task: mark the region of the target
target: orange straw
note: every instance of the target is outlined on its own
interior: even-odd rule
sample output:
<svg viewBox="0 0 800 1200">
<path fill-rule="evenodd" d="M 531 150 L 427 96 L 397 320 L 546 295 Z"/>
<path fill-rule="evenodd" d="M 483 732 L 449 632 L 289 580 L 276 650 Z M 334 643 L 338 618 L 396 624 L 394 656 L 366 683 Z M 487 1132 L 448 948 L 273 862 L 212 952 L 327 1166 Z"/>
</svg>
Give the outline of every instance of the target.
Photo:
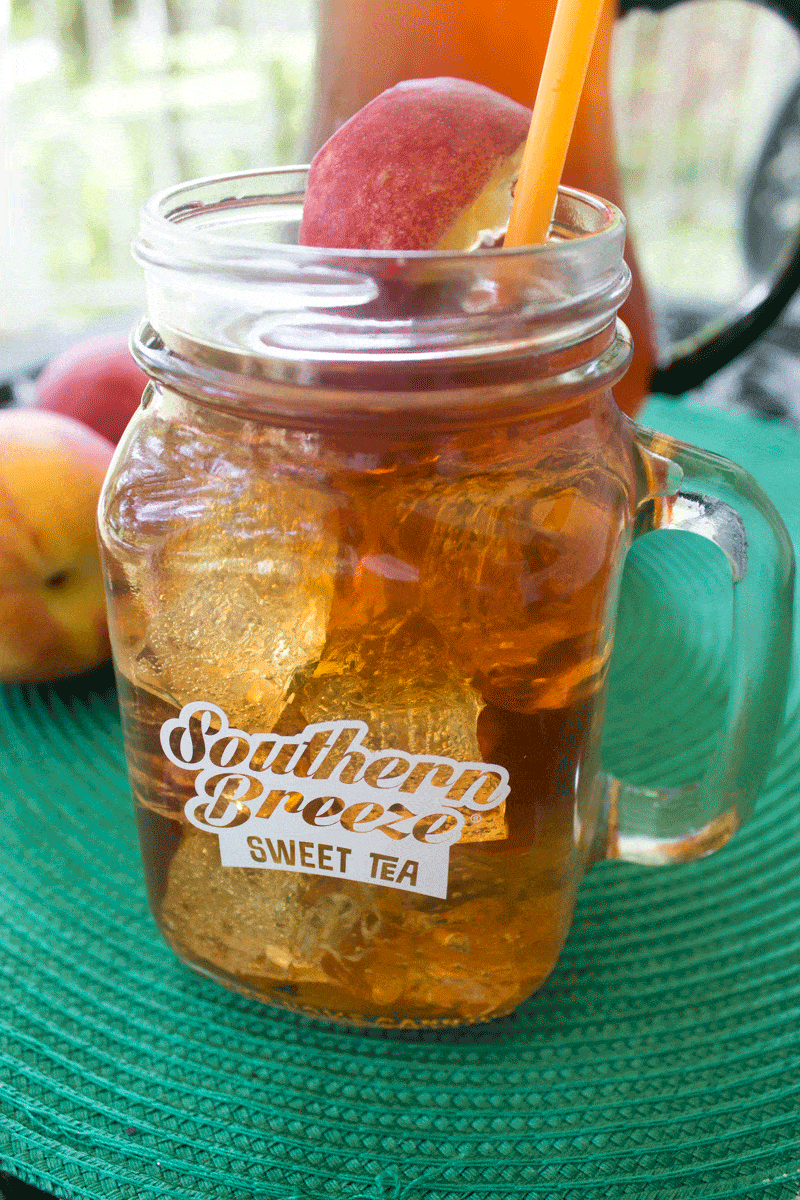
<svg viewBox="0 0 800 1200">
<path fill-rule="evenodd" d="M 504 245 L 508 247 L 543 243 L 547 237 L 563 169 L 604 0 L 558 0 L 516 189 Z"/>
</svg>

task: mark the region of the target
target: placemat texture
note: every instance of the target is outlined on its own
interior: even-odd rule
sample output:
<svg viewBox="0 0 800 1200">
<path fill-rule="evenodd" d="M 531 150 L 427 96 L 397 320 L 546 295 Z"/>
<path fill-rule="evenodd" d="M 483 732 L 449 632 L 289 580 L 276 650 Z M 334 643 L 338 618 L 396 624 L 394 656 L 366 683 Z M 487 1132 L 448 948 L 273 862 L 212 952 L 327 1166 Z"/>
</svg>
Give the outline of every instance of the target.
<svg viewBox="0 0 800 1200">
<path fill-rule="evenodd" d="M 716 856 L 681 867 L 651 868 L 606 862 L 590 869 L 581 888 L 573 929 L 558 967 L 541 991 L 509 1019 L 469 1030 L 399 1034 L 341 1030 L 232 995 L 184 969 L 161 942 L 146 910 L 111 674 L 107 670 L 58 687 L 10 687 L 0 691 L 0 1168 L 65 1198 L 353 1200 L 498 1200 L 528 1196 L 553 1200 L 683 1200 L 722 1197 L 798 1200 L 800 1185 L 800 691 L 796 672 L 777 756 L 755 818 Z M 724 697 L 729 584 L 717 550 L 687 535 L 656 535 L 637 544 L 626 569 L 606 741 L 607 765 L 637 781 L 674 782 L 696 775 L 714 737 Z M 770 493 L 800 546 L 800 434 L 756 418 L 652 400 L 643 421 L 742 462 Z"/>
</svg>

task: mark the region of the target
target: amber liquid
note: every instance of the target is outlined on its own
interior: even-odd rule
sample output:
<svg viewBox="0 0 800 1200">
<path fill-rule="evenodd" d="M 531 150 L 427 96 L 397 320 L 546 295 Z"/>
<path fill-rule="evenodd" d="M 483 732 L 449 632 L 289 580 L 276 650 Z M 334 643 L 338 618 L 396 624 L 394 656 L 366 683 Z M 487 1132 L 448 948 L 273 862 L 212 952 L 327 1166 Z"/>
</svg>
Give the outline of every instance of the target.
<svg viewBox="0 0 800 1200">
<path fill-rule="evenodd" d="M 549 975 L 566 936 L 579 880 L 600 826 L 597 756 L 617 573 L 629 527 L 627 458 L 606 401 L 544 424 L 418 438 L 365 453 L 345 437 L 259 429 L 246 440 L 194 418 L 180 423 L 147 413 L 106 493 L 102 537 L 127 757 L 152 908 L 163 935 L 179 956 L 199 971 L 260 999 L 350 1023 L 433 1026 L 486 1020 L 514 1009 Z M 316 722 L 365 721 L 370 748 L 488 763 L 507 769 L 511 790 L 500 813 L 484 819 L 450 848 L 447 899 L 326 875 L 222 866 L 217 837 L 188 823 L 183 809 L 193 792 L 192 777 L 166 760 L 159 731 L 187 702 L 214 702 L 243 731 L 293 734 Z"/>
<path fill-rule="evenodd" d="M 319 41 L 309 150 L 311 154 L 350 116 L 385 89 L 404 79 L 445 75 L 468 79 L 492 88 L 529 107 L 533 107 L 557 0 L 358 0 L 320 0 Z M 610 90 L 612 34 L 618 5 L 612 0 L 605 2 L 565 165 L 563 183 L 590 191 L 627 210 L 616 164 L 616 148 Z M 635 354 L 630 368 L 614 390 L 615 398 L 624 412 L 634 416 L 647 396 L 655 358 L 651 316 L 630 234 L 625 256 L 633 275 L 631 294 L 619 313 L 632 332 Z"/>
<path fill-rule="evenodd" d="M 216 838 L 192 828 L 180 816 L 191 789 L 163 788 L 163 759 L 157 734 L 163 721 L 177 715 L 177 709 L 120 679 L 120 690 L 139 833 L 150 901 L 164 937 L 180 957 L 199 970 L 257 998 L 354 1023 L 440 1025 L 484 1020 L 513 1009 L 539 986 L 551 970 L 569 927 L 576 866 L 574 776 L 577 768 L 592 774 L 593 702 L 517 718 L 499 710 L 483 711 L 488 761 L 507 766 L 516 783 L 507 807 L 508 837 L 501 842 L 464 844 L 450 851 L 450 892 L 446 901 L 348 880 L 221 866 Z"/>
</svg>

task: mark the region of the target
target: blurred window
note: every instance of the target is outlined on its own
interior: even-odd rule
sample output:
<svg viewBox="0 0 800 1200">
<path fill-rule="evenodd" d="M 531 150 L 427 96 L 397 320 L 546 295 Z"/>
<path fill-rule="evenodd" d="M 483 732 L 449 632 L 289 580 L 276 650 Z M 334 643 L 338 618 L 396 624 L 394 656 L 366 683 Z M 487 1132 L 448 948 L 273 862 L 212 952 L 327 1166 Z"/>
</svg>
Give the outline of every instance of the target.
<svg viewBox="0 0 800 1200">
<path fill-rule="evenodd" d="M 155 190 L 184 178 L 294 161 L 301 145 L 314 58 L 313 0 L 0 0 L 0 53 L 2 57 L 0 133 L 7 177 L 0 199 L 0 254 L 4 282 L 0 294 L 0 348 L 52 329 L 99 321 L 125 323 L 142 305 L 142 282 L 128 251 L 142 201 Z M 800 73 L 800 50 L 794 35 L 776 15 L 743 0 L 692 0 L 660 16 L 637 11 L 618 23 L 613 86 L 629 213 L 650 290 L 671 302 L 726 302 L 741 292 L 747 279 L 742 232 L 742 204 L 752 170 L 773 118 Z"/>
<path fill-rule="evenodd" d="M 1 200 L 0 253 L 4 268 L 0 304 L 0 335 L 25 334 L 56 322 L 85 321 L 141 307 L 140 273 L 131 259 L 129 248 L 142 202 L 154 191 L 185 178 L 290 161 L 299 142 L 315 47 L 309 0 L 0 0 L 0 42 L 3 108 L 0 123 L 7 177 Z"/>
</svg>

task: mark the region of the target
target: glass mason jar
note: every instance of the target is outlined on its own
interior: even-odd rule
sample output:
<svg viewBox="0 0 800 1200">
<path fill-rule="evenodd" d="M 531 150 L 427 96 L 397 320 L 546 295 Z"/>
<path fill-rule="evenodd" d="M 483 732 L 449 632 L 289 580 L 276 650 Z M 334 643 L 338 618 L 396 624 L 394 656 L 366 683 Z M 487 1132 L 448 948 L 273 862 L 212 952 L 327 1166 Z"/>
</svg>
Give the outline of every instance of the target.
<svg viewBox="0 0 800 1200">
<path fill-rule="evenodd" d="M 148 277 L 149 314 L 133 349 L 153 381 L 118 449 L 100 502 L 100 533 L 126 751 L 152 911 L 169 946 L 195 970 L 262 1000 L 351 1024 L 433 1026 L 483 1021 L 510 1011 L 536 989 L 552 969 L 567 934 L 580 877 L 591 860 L 606 856 L 654 863 L 685 860 L 722 844 L 747 815 L 764 779 L 785 695 L 793 560 L 787 534 L 767 498 L 744 472 L 722 459 L 636 427 L 618 410 L 610 391 L 628 364 L 631 343 L 615 314 L 628 289 L 620 211 L 589 194 L 562 189 L 556 212 L 556 240 L 544 247 L 464 253 L 330 251 L 295 245 L 306 172 L 296 168 L 187 183 L 156 196 L 145 208 L 135 252 Z M 603 775 L 597 761 L 621 567 L 633 536 L 657 528 L 694 530 L 723 548 L 736 586 L 731 693 L 725 729 L 703 780 L 686 788 L 640 789 Z"/>
</svg>

